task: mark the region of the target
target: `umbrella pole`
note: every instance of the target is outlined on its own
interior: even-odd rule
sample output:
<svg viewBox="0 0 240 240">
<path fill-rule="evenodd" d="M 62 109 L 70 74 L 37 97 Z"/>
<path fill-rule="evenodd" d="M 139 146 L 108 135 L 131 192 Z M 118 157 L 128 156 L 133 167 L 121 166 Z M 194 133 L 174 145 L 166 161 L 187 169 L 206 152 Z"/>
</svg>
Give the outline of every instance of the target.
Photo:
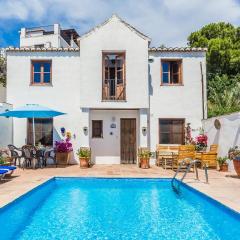
<svg viewBox="0 0 240 240">
<path fill-rule="evenodd" d="M 33 129 L 33 144 L 35 147 L 35 120 L 33 116 L 33 127 L 32 125 Z"/>
</svg>

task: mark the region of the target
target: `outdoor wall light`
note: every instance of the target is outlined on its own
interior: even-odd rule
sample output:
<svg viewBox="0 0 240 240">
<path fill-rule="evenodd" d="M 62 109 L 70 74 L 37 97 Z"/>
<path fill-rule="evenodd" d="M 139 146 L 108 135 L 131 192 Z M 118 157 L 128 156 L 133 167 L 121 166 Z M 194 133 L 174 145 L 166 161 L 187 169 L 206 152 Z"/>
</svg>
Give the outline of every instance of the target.
<svg viewBox="0 0 240 240">
<path fill-rule="evenodd" d="M 86 136 L 88 133 L 88 127 L 84 126 L 86 127 L 83 127 L 83 131 Z"/>
<path fill-rule="evenodd" d="M 146 135 L 147 129 L 147 127 L 142 127 L 142 131 L 143 135 Z"/>
</svg>

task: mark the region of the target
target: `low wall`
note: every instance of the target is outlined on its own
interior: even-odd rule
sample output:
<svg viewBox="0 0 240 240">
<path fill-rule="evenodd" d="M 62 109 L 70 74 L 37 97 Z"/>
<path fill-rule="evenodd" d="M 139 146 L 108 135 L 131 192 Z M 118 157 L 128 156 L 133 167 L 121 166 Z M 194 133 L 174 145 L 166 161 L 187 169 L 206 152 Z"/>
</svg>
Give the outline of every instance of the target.
<svg viewBox="0 0 240 240">
<path fill-rule="evenodd" d="M 227 156 L 229 148 L 237 145 L 238 146 L 240 147 L 240 112 L 231 114 L 227 115 L 224 115 L 207 119 L 207 120 L 202 120 L 203 128 L 208 137 L 208 144 L 217 144 L 219 145 L 218 156 Z M 215 124 L 217 119 L 220 123 L 220 128 L 218 129 L 215 127 L 214 122 Z M 231 162 L 230 165 L 230 170 L 234 170 Z"/>
<path fill-rule="evenodd" d="M 5 147 L 9 144 L 12 144 L 13 142 L 13 122 L 12 118 L 0 117 L 0 147 Z M 5 112 L 5 110 L 10 109 L 12 109 L 12 105 L 10 104 L 4 103 L 0 103 L 0 112 Z"/>
</svg>

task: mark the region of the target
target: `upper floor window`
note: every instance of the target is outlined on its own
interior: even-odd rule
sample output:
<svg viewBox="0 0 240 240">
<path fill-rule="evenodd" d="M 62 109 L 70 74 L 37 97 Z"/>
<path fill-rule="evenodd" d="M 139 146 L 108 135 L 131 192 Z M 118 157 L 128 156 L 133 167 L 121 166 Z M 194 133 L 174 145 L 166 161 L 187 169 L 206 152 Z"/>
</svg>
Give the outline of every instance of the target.
<svg viewBox="0 0 240 240">
<path fill-rule="evenodd" d="M 51 83 L 52 61 L 50 60 L 32 60 L 31 65 L 32 73 L 31 84 L 36 85 L 50 85 Z"/>
<path fill-rule="evenodd" d="M 123 52 L 116 53 L 103 52 L 103 80 L 102 99 L 105 100 L 125 100 L 125 53 Z"/>
<path fill-rule="evenodd" d="M 161 84 L 164 85 L 181 85 L 182 83 L 182 60 L 162 60 L 161 63 Z"/>
</svg>

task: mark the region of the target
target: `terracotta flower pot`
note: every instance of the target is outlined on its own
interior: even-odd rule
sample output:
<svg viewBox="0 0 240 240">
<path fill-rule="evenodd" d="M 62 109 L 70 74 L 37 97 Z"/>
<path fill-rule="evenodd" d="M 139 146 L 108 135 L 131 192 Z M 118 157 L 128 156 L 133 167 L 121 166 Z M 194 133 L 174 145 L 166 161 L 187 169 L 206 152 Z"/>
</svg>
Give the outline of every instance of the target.
<svg viewBox="0 0 240 240">
<path fill-rule="evenodd" d="M 220 171 L 225 172 L 229 171 L 228 170 L 228 164 L 223 164 L 218 167 L 220 167 Z"/>
<path fill-rule="evenodd" d="M 80 157 L 79 159 L 80 163 L 80 168 L 88 168 L 89 166 L 89 158 Z"/>
<path fill-rule="evenodd" d="M 240 159 L 234 159 L 233 162 L 234 168 L 238 176 L 240 176 Z"/>
<path fill-rule="evenodd" d="M 70 153 L 71 152 L 56 152 L 56 160 L 58 165 L 67 165 L 69 163 Z"/>
<path fill-rule="evenodd" d="M 150 158 L 141 158 L 140 161 L 140 166 L 142 169 L 146 169 L 150 168 L 149 159 Z"/>
</svg>

